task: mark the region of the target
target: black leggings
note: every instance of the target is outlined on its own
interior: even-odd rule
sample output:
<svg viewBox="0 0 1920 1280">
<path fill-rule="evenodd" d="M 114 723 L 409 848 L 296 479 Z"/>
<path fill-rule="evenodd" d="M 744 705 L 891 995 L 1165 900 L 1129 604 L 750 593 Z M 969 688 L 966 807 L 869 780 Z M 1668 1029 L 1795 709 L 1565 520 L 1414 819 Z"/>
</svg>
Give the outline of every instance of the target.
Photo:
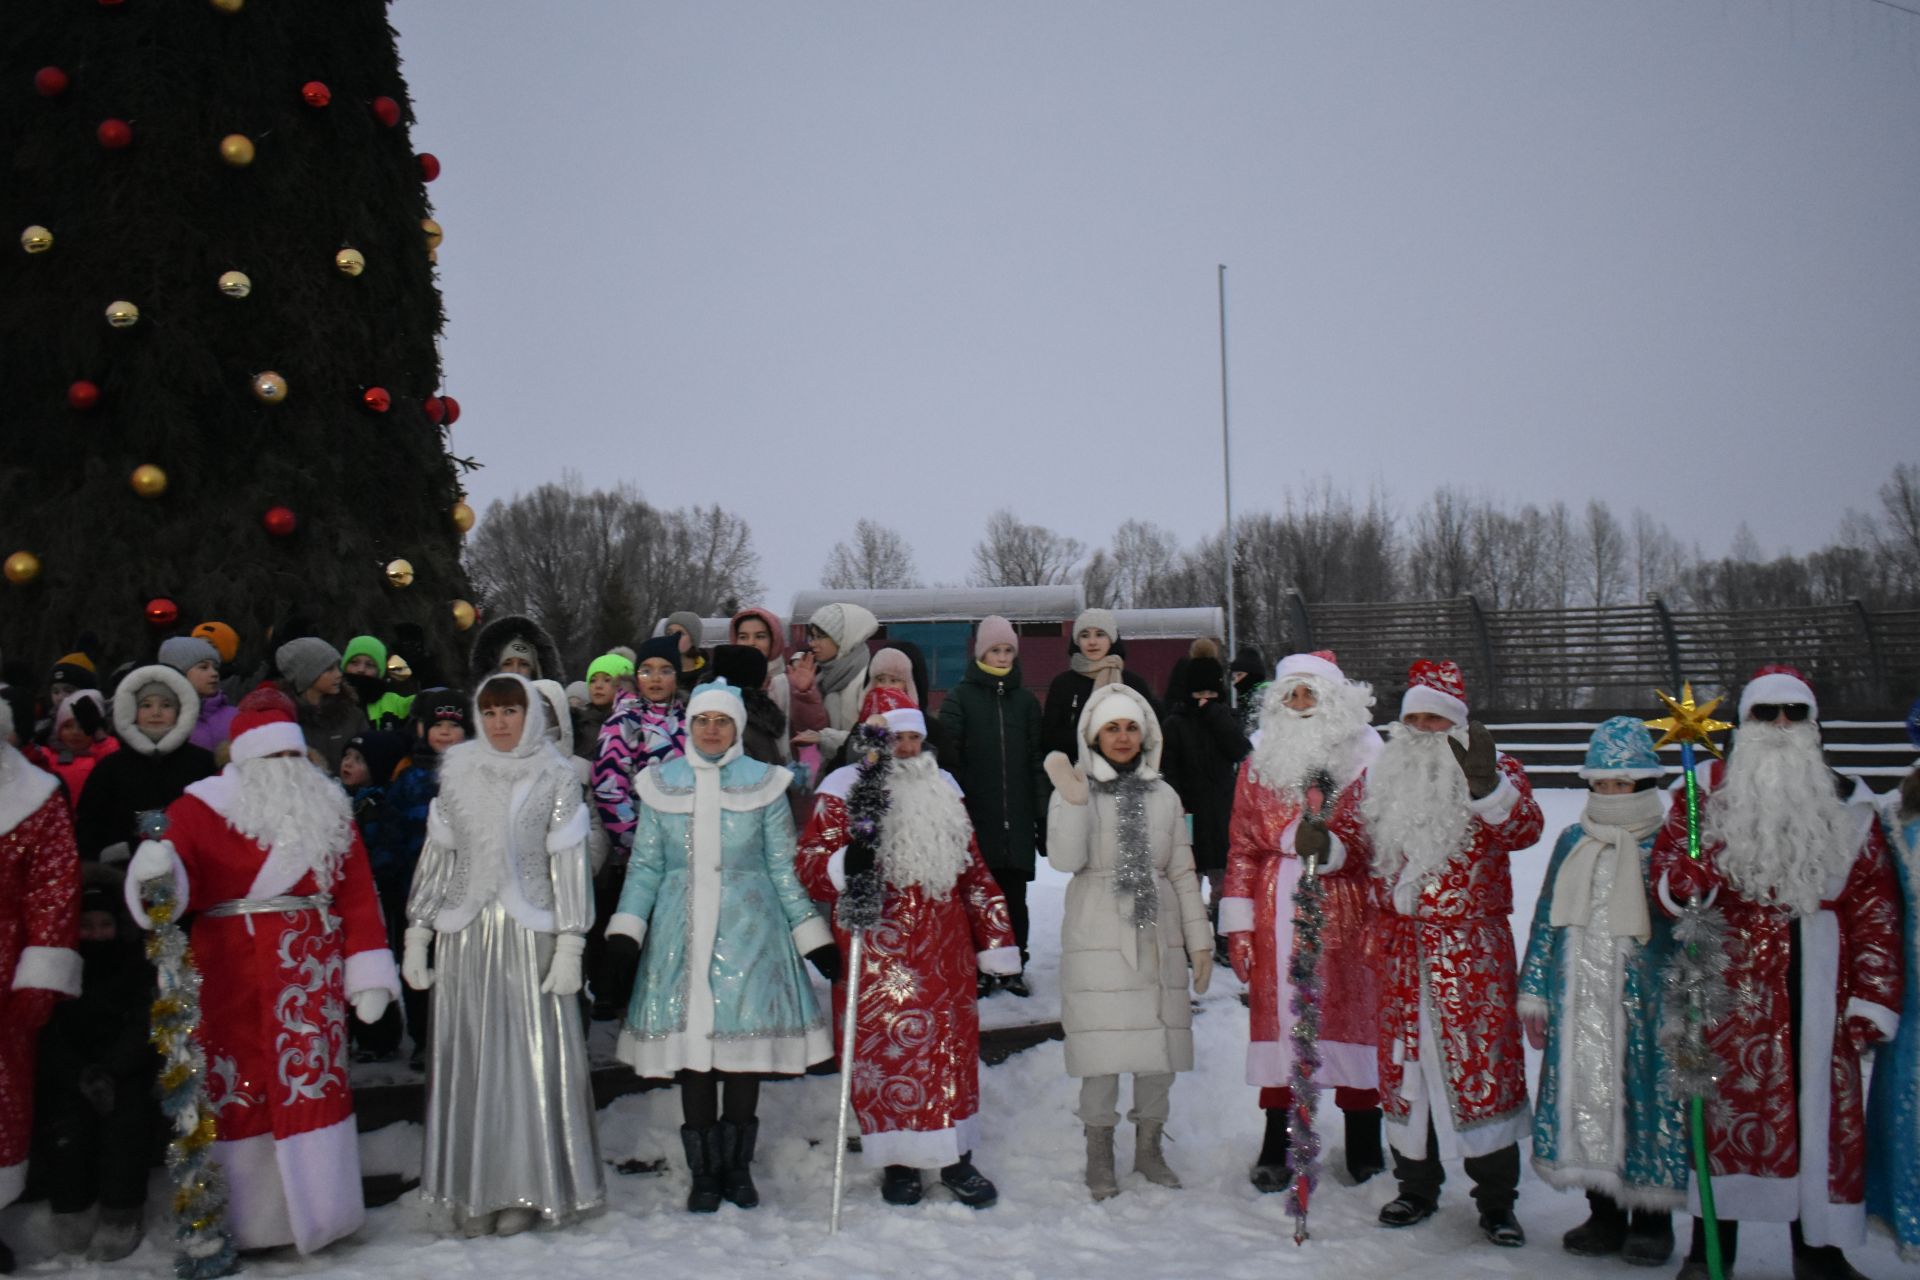
<svg viewBox="0 0 1920 1280">
<path fill-rule="evenodd" d="M 711 1128 L 722 1118 L 733 1124 L 743 1125 L 755 1120 L 761 1081 L 758 1076 L 713 1071 L 701 1072 L 682 1070 L 675 1075 L 680 1089 L 684 1124 L 693 1128 Z"/>
<path fill-rule="evenodd" d="M 1007 903 L 1009 921 L 1020 953 L 1023 969 L 1028 959 L 1029 921 L 1027 898 L 1030 876 L 1019 868 L 1006 867 L 990 868 L 991 872 Z"/>
</svg>

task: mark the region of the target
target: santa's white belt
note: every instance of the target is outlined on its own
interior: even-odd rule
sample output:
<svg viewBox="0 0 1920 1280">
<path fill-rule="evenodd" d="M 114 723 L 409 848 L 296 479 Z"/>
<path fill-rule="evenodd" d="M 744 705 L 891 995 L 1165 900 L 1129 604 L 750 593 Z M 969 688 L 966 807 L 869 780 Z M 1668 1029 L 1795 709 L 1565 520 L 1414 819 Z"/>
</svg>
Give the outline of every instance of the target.
<svg viewBox="0 0 1920 1280">
<path fill-rule="evenodd" d="M 220 903 L 206 909 L 203 914 L 210 917 L 249 916 L 259 914 L 287 913 L 308 910 L 326 911 L 333 901 L 330 894 L 322 893 L 308 896 L 281 895 L 258 899 L 236 899 Z"/>
</svg>

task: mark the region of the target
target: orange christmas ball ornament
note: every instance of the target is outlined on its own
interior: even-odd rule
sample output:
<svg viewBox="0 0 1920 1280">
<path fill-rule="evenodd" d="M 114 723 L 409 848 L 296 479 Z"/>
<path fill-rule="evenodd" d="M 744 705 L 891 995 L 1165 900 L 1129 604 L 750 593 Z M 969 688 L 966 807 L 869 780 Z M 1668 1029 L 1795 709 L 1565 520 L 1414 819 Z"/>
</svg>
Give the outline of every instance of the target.
<svg viewBox="0 0 1920 1280">
<path fill-rule="evenodd" d="M 24 586 L 34 581 L 39 576 L 42 566 L 40 559 L 30 551 L 21 550 L 8 556 L 4 564 L 4 574 L 8 582 L 15 586 Z"/>
<path fill-rule="evenodd" d="M 288 384 L 282 376 L 272 371 L 264 371 L 253 378 L 251 386 L 255 398 L 264 403 L 275 404 L 283 402 L 289 394 Z"/>
<path fill-rule="evenodd" d="M 470 531 L 476 521 L 476 516 L 472 507 L 463 501 L 455 503 L 450 512 L 451 523 L 463 535 Z"/>
<path fill-rule="evenodd" d="M 449 605 L 455 627 L 460 631 L 466 631 L 474 625 L 477 616 L 474 606 L 464 599 L 453 599 Z"/>
<path fill-rule="evenodd" d="M 162 468 L 152 464 L 143 464 L 135 469 L 130 478 L 131 487 L 136 494 L 144 498 L 155 498 L 165 493 L 168 486 L 168 477 Z"/>
</svg>

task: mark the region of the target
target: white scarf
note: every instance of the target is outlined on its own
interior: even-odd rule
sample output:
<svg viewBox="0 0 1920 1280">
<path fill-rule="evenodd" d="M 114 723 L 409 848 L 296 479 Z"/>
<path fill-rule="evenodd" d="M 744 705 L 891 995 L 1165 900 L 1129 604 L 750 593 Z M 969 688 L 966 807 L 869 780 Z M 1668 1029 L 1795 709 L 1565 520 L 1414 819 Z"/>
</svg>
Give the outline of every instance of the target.
<svg viewBox="0 0 1920 1280">
<path fill-rule="evenodd" d="M 1587 927 L 1593 919 L 1592 889 L 1596 867 L 1603 856 L 1612 859 L 1613 877 L 1606 911 L 1610 930 L 1615 937 L 1631 937 L 1644 944 L 1651 938 L 1650 919 L 1639 844 L 1661 826 L 1665 817 L 1660 793 L 1655 789 L 1619 795 L 1590 794 L 1581 821 L 1583 835 L 1560 866 L 1551 903 L 1550 924 L 1554 927 Z"/>
</svg>

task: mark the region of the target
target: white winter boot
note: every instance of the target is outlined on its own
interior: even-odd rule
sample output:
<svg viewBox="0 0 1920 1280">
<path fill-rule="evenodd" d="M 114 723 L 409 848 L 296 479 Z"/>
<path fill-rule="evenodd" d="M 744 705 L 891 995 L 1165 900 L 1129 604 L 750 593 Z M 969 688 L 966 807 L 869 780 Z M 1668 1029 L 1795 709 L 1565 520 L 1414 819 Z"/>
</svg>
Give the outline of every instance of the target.
<svg viewBox="0 0 1920 1280">
<path fill-rule="evenodd" d="M 1178 1177 L 1165 1162 L 1162 1152 L 1163 1122 L 1142 1120 L 1136 1123 L 1136 1145 L 1134 1171 L 1156 1185 L 1177 1189 L 1182 1185 Z"/>
<path fill-rule="evenodd" d="M 1089 1126 L 1085 1127 L 1086 1147 L 1086 1166 L 1085 1181 L 1093 1200 L 1100 1201 L 1114 1197 L 1119 1191 L 1114 1170 L 1114 1126 Z"/>
</svg>

